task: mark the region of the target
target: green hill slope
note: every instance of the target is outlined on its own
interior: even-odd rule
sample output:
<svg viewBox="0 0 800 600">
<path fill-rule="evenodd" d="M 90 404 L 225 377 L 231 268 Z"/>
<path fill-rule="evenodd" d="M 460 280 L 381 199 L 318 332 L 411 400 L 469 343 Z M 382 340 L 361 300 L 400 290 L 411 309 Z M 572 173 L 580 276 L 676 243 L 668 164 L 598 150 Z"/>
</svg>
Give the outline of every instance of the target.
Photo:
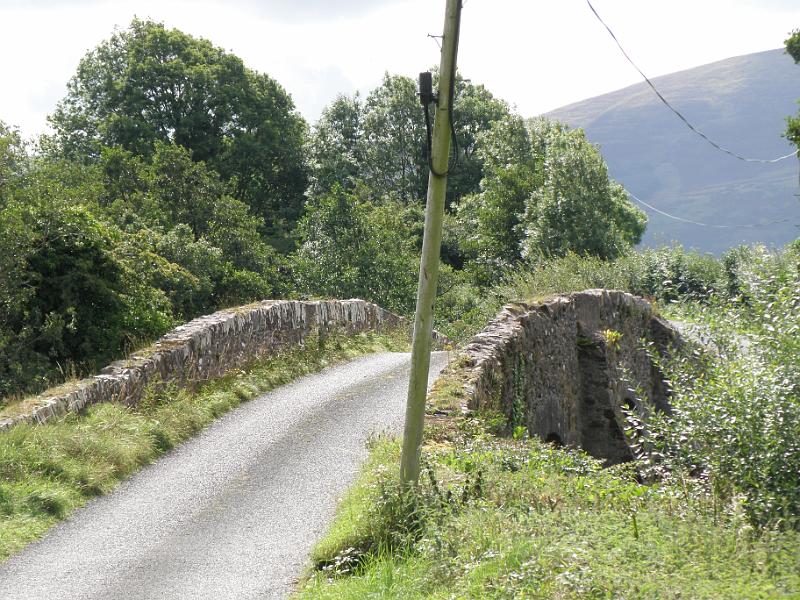
<svg viewBox="0 0 800 600">
<path fill-rule="evenodd" d="M 687 219 L 715 225 L 759 225 L 754 228 L 703 227 L 670 219 L 647 209 L 650 220 L 643 244 L 652 245 L 677 241 L 691 248 L 718 253 L 740 243 L 762 242 L 779 246 L 800 236 L 799 162 L 792 158 L 773 164 L 746 163 L 722 153 L 694 134 L 660 102 L 645 82 L 561 108 L 544 115 L 584 129 L 590 141 L 600 145 L 612 176 L 643 200 L 664 211 Z M 748 157 L 771 158 L 792 152 L 793 148 L 782 136 L 786 116 L 795 113 L 800 95 L 800 69 L 783 50 L 771 50 L 720 61 L 653 79 L 663 95 L 699 129 L 722 146 Z M 767 224 L 779 219 L 789 219 L 786 223 Z"/>
</svg>

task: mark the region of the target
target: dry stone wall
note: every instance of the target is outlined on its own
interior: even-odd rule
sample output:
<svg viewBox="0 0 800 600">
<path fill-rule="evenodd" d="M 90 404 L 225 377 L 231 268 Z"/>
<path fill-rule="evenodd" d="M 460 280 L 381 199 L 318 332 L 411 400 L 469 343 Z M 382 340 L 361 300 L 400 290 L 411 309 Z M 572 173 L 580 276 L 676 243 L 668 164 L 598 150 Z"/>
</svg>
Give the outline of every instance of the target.
<svg viewBox="0 0 800 600">
<path fill-rule="evenodd" d="M 544 440 L 580 447 L 611 465 L 628 460 L 632 455 L 623 431 L 625 420 L 623 409 L 636 410 L 645 420 L 650 410 L 669 410 L 668 394 L 660 371 L 651 359 L 652 353 L 665 353 L 681 338 L 668 322 L 656 316 L 648 302 L 623 292 L 603 290 L 588 290 L 556 297 L 540 304 L 510 304 L 465 348 L 463 356 L 453 362 L 447 375 L 463 382 L 469 409 L 503 412 L 510 431 L 520 425 Z"/>
<path fill-rule="evenodd" d="M 310 302 L 298 301 L 267 301 L 247 306 L 224 310 L 198 318 L 171 331 L 150 347 L 126 359 L 112 363 L 95 376 L 82 380 L 58 393 L 46 393 L 36 398 L 27 413 L 0 421 L 0 430 L 7 429 L 19 422 L 40 423 L 100 402 L 117 401 L 130 405 L 138 403 L 148 385 L 155 382 L 174 382 L 181 386 L 189 386 L 197 382 L 221 376 L 230 369 L 242 367 L 257 357 L 304 342 L 311 336 L 324 336 L 334 331 L 351 334 L 397 327 L 403 319 L 374 304 L 358 299 Z"/>
</svg>

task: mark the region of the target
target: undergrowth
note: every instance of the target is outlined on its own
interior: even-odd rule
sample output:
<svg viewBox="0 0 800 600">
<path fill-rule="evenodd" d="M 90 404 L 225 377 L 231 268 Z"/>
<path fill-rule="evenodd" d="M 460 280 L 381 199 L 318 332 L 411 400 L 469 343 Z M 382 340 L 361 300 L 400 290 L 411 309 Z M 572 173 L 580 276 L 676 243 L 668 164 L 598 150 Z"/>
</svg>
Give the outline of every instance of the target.
<svg viewBox="0 0 800 600">
<path fill-rule="evenodd" d="M 800 256 L 797 252 L 769 253 L 755 251 L 736 273 L 736 297 L 713 297 L 704 303 L 680 303 L 672 307 L 672 315 L 695 323 L 701 336 L 710 342 L 712 348 L 701 361 L 684 358 L 661 366 L 671 382 L 673 414 L 659 416 L 651 423 L 645 444 L 652 449 L 641 456 L 660 477 L 669 477 L 676 473 L 691 473 L 701 480 L 723 508 L 739 506 L 754 527 L 800 528 Z"/>
<path fill-rule="evenodd" d="M 0 561 L 18 551 L 90 498 L 109 492 L 123 479 L 199 431 L 220 415 L 257 395 L 300 376 L 321 369 L 330 364 L 375 351 L 407 351 L 407 331 L 393 333 L 327 337 L 324 345 L 311 344 L 285 351 L 254 363 L 247 369 L 233 372 L 192 392 L 168 386 L 152 390 L 137 407 L 131 408 L 115 403 L 95 405 L 82 413 L 42 425 L 18 425 L 0 436 Z"/>
<path fill-rule="evenodd" d="M 426 465 L 416 492 L 403 491 L 397 482 L 398 442 L 384 439 L 375 443 L 370 464 L 342 504 L 332 530 L 316 548 L 313 557 L 316 566 L 296 598 L 433 598 L 780 598 L 800 594 L 800 537 L 793 531 L 751 528 L 742 512 L 721 513 L 701 486 L 689 479 L 673 483 L 642 485 L 630 466 L 602 469 L 599 462 L 577 451 L 549 446 L 538 441 L 498 438 L 486 432 L 482 424 L 467 420 L 450 440 L 429 439 L 423 455 Z"/>
<path fill-rule="evenodd" d="M 550 294 L 596 287 L 618 288 L 652 298 L 661 314 L 695 324 L 707 345 L 703 350 L 691 345 L 660 366 L 669 378 L 673 410 L 641 427 L 637 462 L 605 469 L 578 450 L 552 447 L 520 435 L 500 439 L 489 416 L 455 416 L 448 427 L 428 427 L 420 484 L 411 493 L 398 485 L 399 448 L 395 440 L 374 441 L 371 461 L 342 504 L 332 530 L 315 549 L 311 571 L 297 598 L 658 598 L 800 598 L 800 266 L 800 244 L 776 253 L 758 247 L 734 249 L 720 260 L 671 248 L 623 257 L 612 263 L 575 256 L 533 263 L 506 277 L 495 298 L 532 300 Z M 454 396 L 459 386 L 446 382 L 435 387 L 429 402 L 437 411 L 457 415 L 462 399 Z"/>
</svg>

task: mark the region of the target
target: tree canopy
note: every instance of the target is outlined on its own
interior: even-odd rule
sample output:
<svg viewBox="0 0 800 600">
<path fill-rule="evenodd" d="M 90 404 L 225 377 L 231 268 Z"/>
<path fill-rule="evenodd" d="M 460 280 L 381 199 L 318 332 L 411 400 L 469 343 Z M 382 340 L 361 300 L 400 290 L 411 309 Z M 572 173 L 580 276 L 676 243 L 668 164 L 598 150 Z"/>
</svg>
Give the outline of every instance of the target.
<svg viewBox="0 0 800 600">
<path fill-rule="evenodd" d="M 320 294 L 331 297 L 364 297 L 390 309 L 406 314 L 413 310 L 418 268 L 418 258 L 411 229 L 414 217 L 398 200 L 390 200 L 377 206 L 368 199 L 365 186 L 358 186 L 354 192 L 348 192 L 336 184 L 332 190 L 311 200 L 299 227 L 300 246 L 296 255 L 295 272 L 300 290 L 307 294 Z"/>
<path fill-rule="evenodd" d="M 606 164 L 597 148 L 587 141 L 582 130 L 573 130 L 539 119 L 531 124 L 543 143 L 543 183 L 528 197 L 524 219 L 526 230 L 523 245 L 525 255 L 559 256 L 571 252 L 613 259 L 640 241 L 646 226 L 646 216 L 642 211 L 631 204 L 623 187 L 609 179 Z"/>
<path fill-rule="evenodd" d="M 303 296 L 361 297 L 406 315 L 413 311 L 428 173 L 426 122 L 411 77 L 386 74 L 380 85 L 365 96 L 339 96 L 324 111 L 309 136 L 287 93 L 273 79 L 245 67 L 240 59 L 208 42 L 154 22 L 137 19 L 86 54 L 50 120 L 56 133 L 28 146 L 15 130 L 0 123 L 0 394 L 36 391 L 71 370 L 88 373 L 133 345 L 157 337 L 177 322 L 223 307 L 268 297 Z M 456 143 L 452 146 L 439 304 L 455 321 L 470 313 L 505 273 L 529 258 L 575 253 L 615 257 L 640 240 L 645 216 L 630 204 L 622 187 L 609 180 L 605 162 L 581 132 L 542 121 L 526 122 L 484 87 L 458 76 L 455 82 L 453 120 Z"/>
<path fill-rule="evenodd" d="M 104 147 L 120 147 L 139 157 L 151 157 L 156 151 L 157 143 L 171 143 L 187 149 L 194 160 L 205 162 L 234 186 L 234 195 L 249 205 L 264 222 L 269 233 L 294 221 L 300 216 L 306 183 L 302 147 L 306 127 L 285 90 L 268 76 L 246 68 L 240 59 L 211 44 L 159 23 L 134 19 L 127 29 L 119 30 L 83 58 L 68 85 L 68 92 L 49 119 L 55 131 L 52 147 L 63 157 L 83 162 L 99 160 Z"/>
<path fill-rule="evenodd" d="M 538 118 L 527 123 L 514 115 L 493 122 L 490 128 L 477 136 L 476 151 L 484 164 L 479 193 L 467 195 L 457 205 L 455 227 L 461 231 L 460 250 L 467 269 L 485 286 L 496 280 L 503 270 L 526 257 L 563 255 L 570 252 L 614 259 L 640 241 L 646 225 L 645 214 L 631 204 L 623 187 L 609 179 L 606 165 L 597 148 L 589 143 L 581 130 L 572 130 L 561 124 Z"/>
<path fill-rule="evenodd" d="M 324 112 L 310 135 L 308 150 L 313 193 L 330 191 L 335 182 L 352 191 L 357 181 L 364 183 L 376 197 L 391 195 L 405 203 L 424 202 L 427 188 L 428 169 L 424 112 L 417 98 L 416 83 L 412 78 L 386 73 L 380 86 L 371 91 L 363 101 L 357 94 L 353 97 L 339 96 Z M 509 115 L 509 106 L 496 98 L 485 88 L 458 77 L 456 81 L 453 115 L 458 146 L 452 149 L 458 163 L 449 175 L 447 206 L 463 195 L 477 191 L 482 176 L 483 158 L 476 151 L 477 137 L 495 121 Z"/>
</svg>

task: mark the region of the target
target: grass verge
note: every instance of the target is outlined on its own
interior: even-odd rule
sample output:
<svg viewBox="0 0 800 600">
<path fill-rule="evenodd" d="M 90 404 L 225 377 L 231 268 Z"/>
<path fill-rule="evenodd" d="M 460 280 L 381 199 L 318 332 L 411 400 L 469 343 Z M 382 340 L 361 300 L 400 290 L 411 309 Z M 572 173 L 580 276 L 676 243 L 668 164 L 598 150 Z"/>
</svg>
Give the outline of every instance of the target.
<svg viewBox="0 0 800 600">
<path fill-rule="evenodd" d="M 235 371 L 192 392 L 168 387 L 149 393 L 139 406 L 131 408 L 115 403 L 97 405 L 80 414 L 70 415 L 61 420 L 38 426 L 18 425 L 0 436 L 0 561 L 19 551 L 92 497 L 109 492 L 120 481 L 199 431 L 220 415 L 255 396 L 303 375 L 363 354 L 380 351 L 408 351 L 407 331 L 398 331 L 394 333 L 328 337 L 324 346 L 309 345 L 288 350 L 255 363 L 245 370 Z"/>
<path fill-rule="evenodd" d="M 340 507 L 334 526 L 313 552 L 316 568 L 295 598 L 303 599 L 438 598 L 800 598 L 800 538 L 796 531 L 754 530 L 737 510 L 721 514 L 712 499 L 694 489 L 691 481 L 667 485 L 641 485 L 630 467 L 600 469 L 600 463 L 579 452 L 552 447 L 535 440 L 501 439 L 487 433 L 485 425 L 473 419 L 460 419 L 456 427 L 433 430 L 424 449 L 424 470 L 421 485 L 412 498 L 401 492 L 396 480 L 399 451 L 397 441 L 383 439 L 373 443 L 371 460 Z"/>
<path fill-rule="evenodd" d="M 776 254 L 759 248 L 733 250 L 720 261 L 671 248 L 626 256 L 612 263 L 570 255 L 550 261 L 535 261 L 507 279 L 494 297 L 505 299 L 595 287 L 618 287 L 657 298 L 667 316 L 699 324 L 713 351 L 678 357 L 661 365 L 670 383 L 672 413 L 652 416 L 644 433 L 630 433 L 637 449 L 638 463 L 602 470 L 598 462 L 579 452 L 524 439 L 502 439 L 491 434 L 503 423 L 496 417 L 459 416 L 464 392 L 457 379 L 440 379 L 431 393 L 422 480 L 412 494 L 398 485 L 399 448 L 394 440 L 375 441 L 372 460 L 342 505 L 332 529 L 313 554 L 315 569 L 296 596 L 301 599 L 400 598 L 507 598 L 800 599 L 800 328 L 800 247 L 796 244 Z"/>
</svg>

